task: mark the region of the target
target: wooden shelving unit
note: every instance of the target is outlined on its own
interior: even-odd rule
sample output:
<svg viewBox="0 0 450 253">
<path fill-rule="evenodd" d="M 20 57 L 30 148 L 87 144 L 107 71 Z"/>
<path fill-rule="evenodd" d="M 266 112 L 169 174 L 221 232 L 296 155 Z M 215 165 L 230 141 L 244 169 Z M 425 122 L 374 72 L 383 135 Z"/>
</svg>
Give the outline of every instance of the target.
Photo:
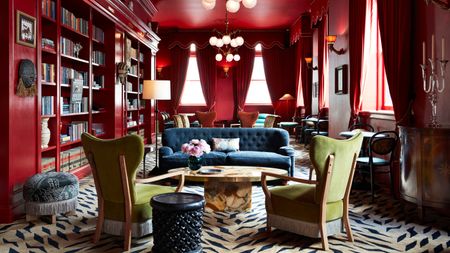
<svg viewBox="0 0 450 253">
<path fill-rule="evenodd" d="M 39 147 L 38 169 L 42 172 L 51 171 L 67 171 L 82 177 L 89 174 L 90 170 L 82 150 L 80 137 L 82 132 L 89 132 L 103 138 L 114 138 L 114 110 L 107 110 L 107 108 L 113 108 L 115 103 L 114 89 L 115 81 L 115 61 L 114 57 L 115 49 L 115 24 L 86 3 L 78 1 L 70 1 L 54 0 L 54 18 L 47 16 L 44 8 L 48 1 L 43 1 L 43 7 L 40 11 L 40 24 L 38 35 L 38 98 L 38 120 L 48 119 L 48 128 L 50 132 L 50 140 L 47 146 L 38 141 Z M 83 76 L 82 102 L 78 104 L 70 103 L 73 78 Z M 76 44 L 81 46 L 79 53 L 74 52 L 73 47 Z M 76 22 L 71 25 L 65 23 L 76 18 Z M 42 128 L 38 128 L 38 136 L 42 136 Z M 63 69 L 73 69 L 64 72 Z M 73 18 L 67 16 L 73 14 Z M 63 77 L 64 73 L 69 74 Z M 67 17 L 65 22 L 62 20 Z M 43 40 L 46 42 L 44 47 Z"/>
</svg>

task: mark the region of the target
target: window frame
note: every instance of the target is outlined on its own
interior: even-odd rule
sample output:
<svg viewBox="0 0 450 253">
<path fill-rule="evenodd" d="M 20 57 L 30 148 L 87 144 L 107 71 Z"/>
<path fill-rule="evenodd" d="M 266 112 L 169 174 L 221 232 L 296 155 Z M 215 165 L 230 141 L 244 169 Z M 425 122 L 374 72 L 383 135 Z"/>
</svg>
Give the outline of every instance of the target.
<svg viewBox="0 0 450 253">
<path fill-rule="evenodd" d="M 265 79 L 253 79 L 253 69 L 252 72 L 252 78 L 250 82 L 248 90 L 246 96 L 244 105 L 247 106 L 273 106 L 272 99 L 271 101 L 270 91 L 268 88 L 267 80 L 265 76 L 265 71 L 264 74 Z M 247 101 L 248 95 L 253 81 L 262 82 L 264 82 L 266 85 L 269 96 L 269 101 L 271 102 L 266 102 L 248 103 Z M 255 48 L 255 57 L 254 61 L 258 60 L 256 59 L 259 58 L 260 58 L 263 63 L 263 61 L 262 52 L 260 46 L 260 44 L 258 44 Z"/>
<path fill-rule="evenodd" d="M 186 74 L 186 79 L 183 85 L 183 89 L 180 98 L 179 106 L 187 107 L 190 106 L 196 107 L 203 106 L 207 106 L 205 96 L 204 98 L 203 88 L 201 84 L 200 78 L 200 76 L 198 80 L 188 80 L 188 74 Z M 196 103 L 183 103 L 183 97 L 185 94 L 186 84 L 189 82 L 193 82 L 191 81 L 197 82 L 200 86 L 201 91 L 201 95 L 203 99 L 202 102 Z M 195 59 L 195 69 L 196 67 L 198 72 L 199 71 L 196 57 L 195 46 L 194 44 L 191 44 L 190 55 L 189 55 L 187 71 L 189 70 L 189 67 L 191 63 L 191 59 Z"/>
</svg>

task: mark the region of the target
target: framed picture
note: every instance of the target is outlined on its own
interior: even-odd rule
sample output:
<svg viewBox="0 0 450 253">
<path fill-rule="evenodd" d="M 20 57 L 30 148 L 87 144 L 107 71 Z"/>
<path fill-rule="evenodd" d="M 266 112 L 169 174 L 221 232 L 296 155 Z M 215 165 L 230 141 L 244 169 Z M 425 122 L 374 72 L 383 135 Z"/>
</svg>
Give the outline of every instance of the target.
<svg viewBox="0 0 450 253">
<path fill-rule="evenodd" d="M 36 45 L 36 19 L 33 17 L 20 11 L 16 11 L 16 43 L 26 46 L 33 47 L 33 49 Z"/>
<path fill-rule="evenodd" d="M 347 94 L 348 92 L 348 65 L 346 64 L 335 68 L 335 94 Z"/>
</svg>

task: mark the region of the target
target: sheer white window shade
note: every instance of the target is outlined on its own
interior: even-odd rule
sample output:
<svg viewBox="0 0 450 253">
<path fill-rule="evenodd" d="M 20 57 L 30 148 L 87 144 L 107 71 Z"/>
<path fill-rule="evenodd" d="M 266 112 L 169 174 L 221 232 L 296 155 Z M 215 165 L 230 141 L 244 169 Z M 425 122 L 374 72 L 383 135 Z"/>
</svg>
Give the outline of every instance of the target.
<svg viewBox="0 0 450 253">
<path fill-rule="evenodd" d="M 200 80 L 196 57 L 192 55 L 189 59 L 186 78 L 181 97 L 180 105 L 184 105 L 201 106 L 206 106 L 206 104 L 201 85 Z M 192 46 L 191 49 L 192 52 Z"/>
<path fill-rule="evenodd" d="M 245 104 L 248 105 L 272 105 L 272 103 L 266 80 L 262 56 L 255 56 L 254 64 L 251 81 L 247 94 Z M 260 51 L 260 46 L 258 43 Z"/>
</svg>

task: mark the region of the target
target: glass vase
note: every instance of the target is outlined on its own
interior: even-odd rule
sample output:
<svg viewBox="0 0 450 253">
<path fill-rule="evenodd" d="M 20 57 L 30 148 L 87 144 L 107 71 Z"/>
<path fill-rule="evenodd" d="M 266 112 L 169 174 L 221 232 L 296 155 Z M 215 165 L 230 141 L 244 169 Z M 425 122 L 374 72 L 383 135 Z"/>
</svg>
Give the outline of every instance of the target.
<svg viewBox="0 0 450 253">
<path fill-rule="evenodd" d="M 188 161 L 188 167 L 192 170 L 197 170 L 201 168 L 203 160 L 203 158 L 202 156 L 198 157 L 194 156 L 189 156 Z"/>
</svg>

